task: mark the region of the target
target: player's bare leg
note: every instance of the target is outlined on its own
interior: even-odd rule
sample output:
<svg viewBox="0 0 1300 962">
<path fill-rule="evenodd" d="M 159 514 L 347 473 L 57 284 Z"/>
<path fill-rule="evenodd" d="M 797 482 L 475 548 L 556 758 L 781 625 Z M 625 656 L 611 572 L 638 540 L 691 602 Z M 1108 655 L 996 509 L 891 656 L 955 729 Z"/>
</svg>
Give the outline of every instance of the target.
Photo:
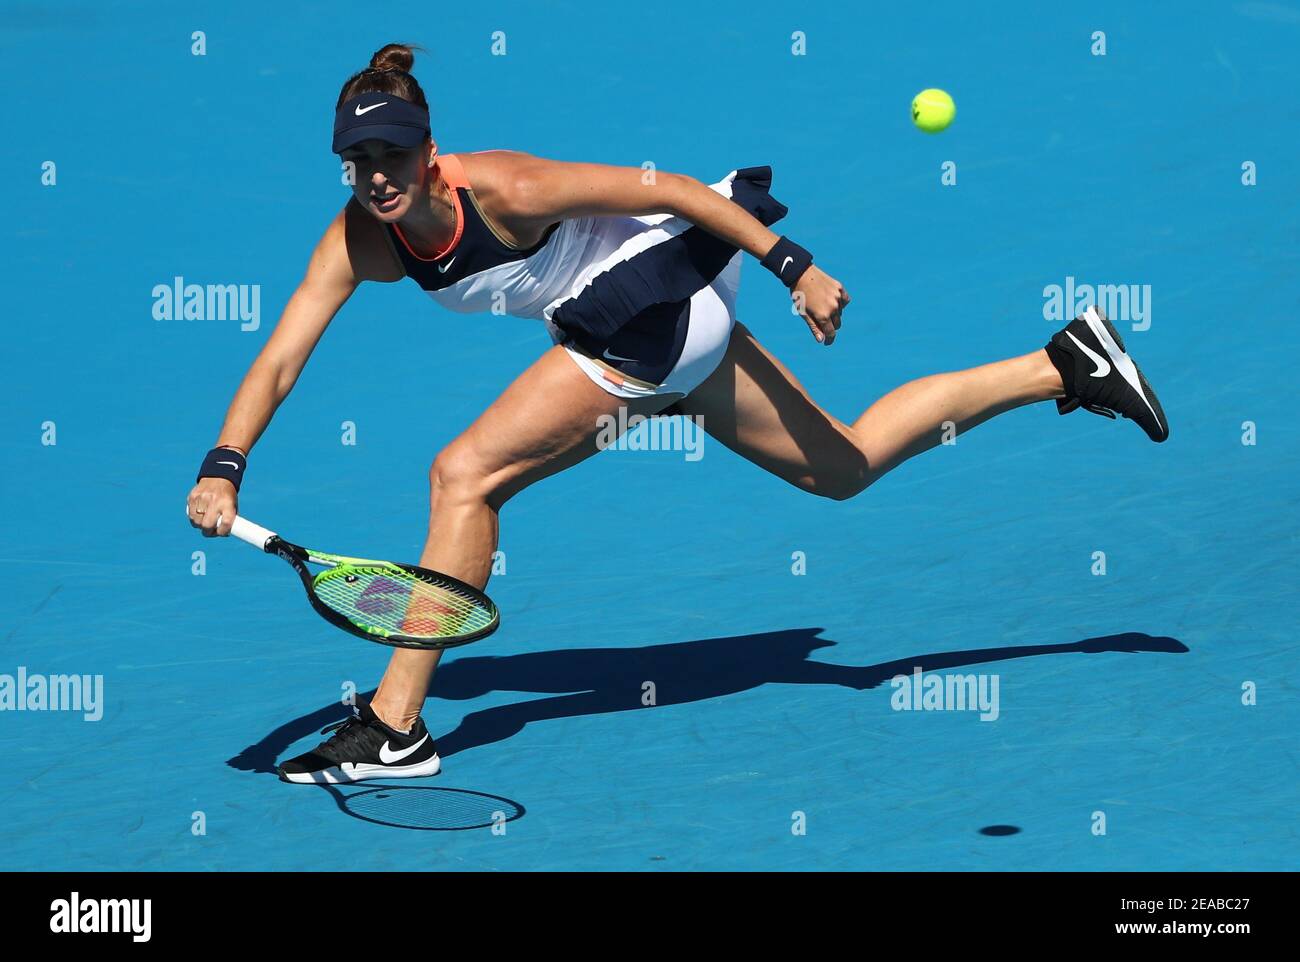
<svg viewBox="0 0 1300 962">
<path fill-rule="evenodd" d="M 701 416 L 704 429 L 746 458 L 802 489 L 839 500 L 855 496 L 903 461 L 941 443 L 947 423 L 959 434 L 997 415 L 1023 405 L 1063 395 L 1062 379 L 1043 350 L 961 371 L 930 375 L 900 386 L 873 403 L 852 425 L 842 422 L 819 407 L 789 370 L 765 349 L 742 324 L 737 324 L 723 365 L 679 405 L 688 414 Z"/>
<path fill-rule="evenodd" d="M 671 402 L 671 398 L 624 399 L 612 396 L 595 384 L 556 346 L 525 371 L 468 429 L 437 456 L 430 475 L 431 495 L 429 531 L 419 565 L 455 576 L 482 589 L 487 584 L 498 539 L 498 512 L 508 499 L 531 484 L 595 454 L 601 415 L 615 415 L 622 406 L 631 414 L 651 414 Z M 371 704 L 377 716 L 396 729 L 409 728 L 420 712 L 441 652 L 396 649 Z"/>
</svg>

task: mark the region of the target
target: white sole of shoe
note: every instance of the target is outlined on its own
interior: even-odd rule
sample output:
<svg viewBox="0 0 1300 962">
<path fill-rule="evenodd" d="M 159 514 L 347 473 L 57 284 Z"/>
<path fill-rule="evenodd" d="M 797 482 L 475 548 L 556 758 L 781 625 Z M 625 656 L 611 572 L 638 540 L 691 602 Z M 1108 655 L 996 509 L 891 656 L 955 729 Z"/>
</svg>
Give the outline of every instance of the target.
<svg viewBox="0 0 1300 962">
<path fill-rule="evenodd" d="M 1089 306 L 1084 313 L 1085 322 L 1104 348 L 1114 369 L 1118 372 L 1139 396 L 1157 422 L 1161 424 L 1161 419 L 1155 410 L 1143 389 L 1136 365 L 1112 335 L 1107 326 L 1100 318 L 1094 306 Z"/>
<path fill-rule="evenodd" d="M 344 784 L 379 778 L 402 778 L 425 777 L 436 775 L 441 771 L 440 757 L 435 754 L 430 758 L 415 765 L 401 766 L 344 763 L 339 766 L 311 773 L 282 773 L 281 778 L 286 781 L 301 784 Z"/>
</svg>

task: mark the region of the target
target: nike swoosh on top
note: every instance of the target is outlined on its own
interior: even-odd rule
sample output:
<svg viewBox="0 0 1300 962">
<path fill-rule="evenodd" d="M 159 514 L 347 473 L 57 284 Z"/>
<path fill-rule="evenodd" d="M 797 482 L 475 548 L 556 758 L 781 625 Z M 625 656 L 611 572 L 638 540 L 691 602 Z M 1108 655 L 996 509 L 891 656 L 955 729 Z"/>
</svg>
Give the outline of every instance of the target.
<svg viewBox="0 0 1300 962">
<path fill-rule="evenodd" d="M 1089 375 L 1094 378 L 1107 376 L 1111 370 L 1111 366 L 1108 360 L 1102 357 L 1082 343 L 1072 332 L 1066 331 L 1067 336 L 1081 349 L 1096 366 L 1096 369 Z"/>
<path fill-rule="evenodd" d="M 1155 411 L 1143 388 L 1136 366 L 1129 356 L 1121 350 L 1117 343 L 1111 348 L 1112 339 L 1104 328 L 1098 329 L 1098 325 L 1090 318 L 1088 323 L 1093 332 L 1097 336 L 1113 359 L 1116 372 L 1120 374 L 1145 405 L 1150 413 L 1157 423 L 1167 426 L 1164 421 Z M 1116 357 L 1115 350 L 1120 352 Z"/>
<path fill-rule="evenodd" d="M 360 116 L 372 110 L 382 106 L 387 105 L 388 102 L 382 102 L 368 106 L 363 109 L 360 105 L 357 105 L 355 109 L 355 116 Z"/>
<path fill-rule="evenodd" d="M 609 360 L 617 361 L 636 362 L 634 358 L 620 356 L 611 354 L 608 348 L 603 353 L 603 357 Z"/>
<path fill-rule="evenodd" d="M 455 261 L 456 257 L 455 256 L 444 265 L 437 265 L 439 272 L 444 273 L 450 268 Z"/>
<path fill-rule="evenodd" d="M 399 751 L 390 751 L 388 740 L 380 748 L 379 755 L 380 759 L 383 763 L 388 764 L 404 759 L 417 750 L 423 743 L 429 739 L 428 733 L 418 742 L 406 749 Z"/>
</svg>

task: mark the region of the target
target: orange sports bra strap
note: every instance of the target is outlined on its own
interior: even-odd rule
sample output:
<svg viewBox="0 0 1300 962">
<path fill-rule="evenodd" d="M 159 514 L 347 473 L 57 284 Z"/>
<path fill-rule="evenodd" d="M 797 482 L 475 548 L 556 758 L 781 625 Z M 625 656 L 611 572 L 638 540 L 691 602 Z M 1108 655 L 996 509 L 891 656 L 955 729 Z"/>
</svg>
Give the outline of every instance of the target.
<svg viewBox="0 0 1300 962">
<path fill-rule="evenodd" d="M 439 168 L 444 181 L 453 189 L 471 187 L 460 160 L 455 154 L 448 154 L 438 157 Z"/>
</svg>

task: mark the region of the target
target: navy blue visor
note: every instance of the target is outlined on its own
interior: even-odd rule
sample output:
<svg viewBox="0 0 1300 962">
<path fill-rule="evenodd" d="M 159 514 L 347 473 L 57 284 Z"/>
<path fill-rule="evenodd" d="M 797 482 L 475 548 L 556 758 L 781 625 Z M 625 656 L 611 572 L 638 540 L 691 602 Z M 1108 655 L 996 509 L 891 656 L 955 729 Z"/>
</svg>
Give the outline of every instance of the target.
<svg viewBox="0 0 1300 962">
<path fill-rule="evenodd" d="M 333 152 L 338 153 L 364 140 L 376 139 L 407 148 L 418 146 L 430 137 L 429 115 L 426 109 L 392 95 L 379 92 L 367 92 L 343 102 L 336 112 L 332 146 Z"/>
</svg>

